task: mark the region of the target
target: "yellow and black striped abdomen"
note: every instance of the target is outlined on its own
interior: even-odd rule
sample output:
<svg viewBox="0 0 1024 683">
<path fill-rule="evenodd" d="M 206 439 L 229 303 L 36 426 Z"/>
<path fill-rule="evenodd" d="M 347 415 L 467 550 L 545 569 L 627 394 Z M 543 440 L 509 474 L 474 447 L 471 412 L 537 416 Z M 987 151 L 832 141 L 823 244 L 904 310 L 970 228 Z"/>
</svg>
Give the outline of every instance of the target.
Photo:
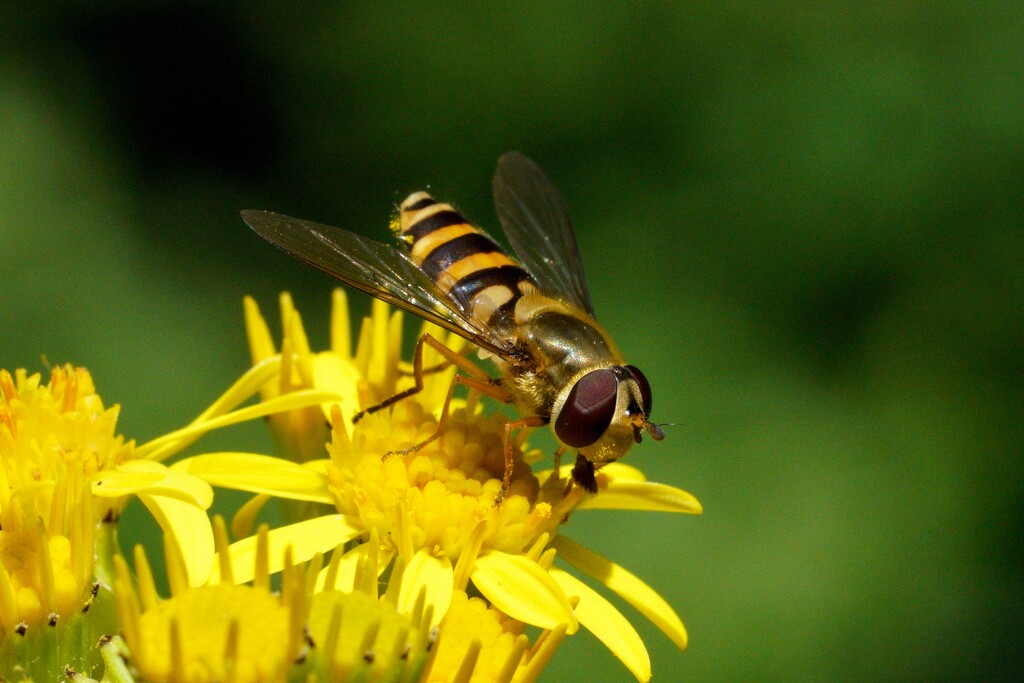
<svg viewBox="0 0 1024 683">
<path fill-rule="evenodd" d="M 459 308 L 492 327 L 511 329 L 515 304 L 524 293 L 535 289 L 535 284 L 529 274 L 506 254 L 499 245 L 479 229 L 471 225 L 450 205 L 437 202 L 425 192 L 418 192 L 409 196 L 401 205 L 397 231 L 415 264 L 457 303 Z"/>
</svg>

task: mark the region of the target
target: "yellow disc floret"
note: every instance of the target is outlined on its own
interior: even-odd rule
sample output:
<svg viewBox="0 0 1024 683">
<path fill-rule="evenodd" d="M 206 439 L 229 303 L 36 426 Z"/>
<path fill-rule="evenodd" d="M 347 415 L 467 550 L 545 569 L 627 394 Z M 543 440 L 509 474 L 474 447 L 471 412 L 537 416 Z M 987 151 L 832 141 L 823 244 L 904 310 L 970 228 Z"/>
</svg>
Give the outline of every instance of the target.
<svg viewBox="0 0 1024 683">
<path fill-rule="evenodd" d="M 526 637 L 509 628 L 504 622 L 508 621 L 502 614 L 478 598 L 468 598 L 464 592 L 456 592 L 443 625 L 437 652 L 425 677 L 425 681 L 436 682 L 452 680 L 460 670 L 464 670 L 462 679 L 479 683 L 501 680 L 510 680 L 512 674 L 518 669 L 529 644 Z"/>
<path fill-rule="evenodd" d="M 130 651 L 129 661 L 137 671 L 136 680 L 149 683 L 213 683 L 217 681 L 252 683 L 283 681 L 301 651 L 301 628 L 308 600 L 302 588 L 307 585 L 304 567 L 296 568 L 289 559 L 280 593 L 271 592 L 269 575 L 264 564 L 258 563 L 254 583 L 236 585 L 230 581 L 190 587 L 185 580 L 183 560 L 176 546 L 165 536 L 164 543 L 166 568 L 172 596 L 164 599 L 159 598 L 149 563 L 141 546 L 135 547 L 135 559 L 137 579 L 133 581 L 124 557 L 116 556 L 115 594 L 125 642 Z M 261 527 L 257 540 L 264 558 L 269 551 L 266 527 Z M 226 552 L 226 533 L 222 520 L 217 520 L 219 550 Z"/>
<path fill-rule="evenodd" d="M 161 602 L 141 615 L 138 625 L 138 639 L 130 642 L 143 680 L 177 682 L 234 680 L 239 683 L 279 680 L 286 663 L 289 619 L 287 610 L 278 597 L 251 585 L 220 585 L 194 588 Z"/>
<path fill-rule="evenodd" d="M 317 681 L 387 681 L 410 675 L 423 665 L 429 646 L 428 633 L 423 632 L 422 624 L 417 624 L 408 616 L 399 613 L 392 603 L 355 589 L 349 593 L 334 591 L 321 592 L 313 596 L 309 618 L 309 632 L 316 648 L 311 652 L 316 660 Z"/>
</svg>

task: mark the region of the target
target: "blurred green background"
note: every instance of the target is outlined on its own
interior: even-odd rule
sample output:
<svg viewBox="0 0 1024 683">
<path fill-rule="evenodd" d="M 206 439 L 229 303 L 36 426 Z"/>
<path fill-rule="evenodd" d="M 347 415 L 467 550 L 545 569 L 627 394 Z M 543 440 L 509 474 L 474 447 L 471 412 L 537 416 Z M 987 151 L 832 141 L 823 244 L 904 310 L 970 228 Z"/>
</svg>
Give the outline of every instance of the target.
<svg viewBox="0 0 1024 683">
<path fill-rule="evenodd" d="M 1022 405 L 1024 401 L 1024 9 L 1020 3 L 678 3 L 486 5 L 166 3 L 5 4 L 0 13 L 7 37 L 0 41 L 0 366 L 43 369 L 43 360 L 87 365 L 107 403 L 121 403 L 123 433 L 143 441 L 188 422 L 247 367 L 240 298 L 251 293 L 275 316 L 278 290 L 292 290 L 318 344 L 325 344 L 330 281 L 259 241 L 238 219 L 239 208 L 264 208 L 347 227 L 385 240 L 390 211 L 408 192 L 426 187 L 493 230 L 489 179 L 499 153 L 515 148 L 538 160 L 562 189 L 573 212 L 598 314 L 655 387 L 656 420 L 678 422 L 661 444 L 644 443 L 629 461 L 695 494 L 706 506 L 703 518 L 593 512 L 574 517 L 568 535 L 629 567 L 669 599 L 689 627 L 692 644 L 685 654 L 626 606 L 651 649 L 655 680 L 904 681 L 1019 680 L 1024 676 Z M 627 681 L 628 673 L 587 634 L 565 644 L 544 680 Z M 202 447 L 270 448 L 259 424 L 202 442 Z"/>
</svg>

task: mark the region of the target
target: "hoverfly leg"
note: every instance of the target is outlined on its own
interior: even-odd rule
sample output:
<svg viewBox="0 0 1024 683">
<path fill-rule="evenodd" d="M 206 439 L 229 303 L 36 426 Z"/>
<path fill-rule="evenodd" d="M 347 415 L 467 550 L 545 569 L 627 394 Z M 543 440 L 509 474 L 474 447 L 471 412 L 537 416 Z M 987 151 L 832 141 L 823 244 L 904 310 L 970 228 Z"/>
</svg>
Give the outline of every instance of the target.
<svg viewBox="0 0 1024 683">
<path fill-rule="evenodd" d="M 576 462 L 573 466 L 566 491 L 567 495 L 574 483 L 580 486 L 589 493 L 593 494 L 597 492 L 597 484 L 595 474 L 595 465 L 581 453 L 578 452 Z"/>
<path fill-rule="evenodd" d="M 427 375 L 436 373 L 444 370 L 452 364 L 446 360 L 429 367 L 424 368 L 420 371 L 420 375 Z M 400 368 L 398 373 L 402 376 L 415 376 L 415 369 L 411 372 Z"/>
<path fill-rule="evenodd" d="M 456 386 L 460 384 L 468 387 L 470 391 L 483 393 L 504 402 L 508 402 L 510 398 L 507 393 L 488 382 L 482 382 L 474 378 L 456 374 L 449 387 L 434 433 L 422 441 L 408 448 L 388 452 L 384 454 L 383 459 L 396 455 L 407 455 L 423 448 L 443 435 L 449 415 L 451 403 Z"/>
<path fill-rule="evenodd" d="M 563 498 L 568 497 L 577 483 L 573 477 L 569 476 L 566 480 L 563 492 Z"/>
<path fill-rule="evenodd" d="M 413 372 L 414 386 L 393 395 L 355 414 L 352 421 L 356 423 L 365 416 L 391 406 L 404 399 L 419 393 L 423 388 L 423 376 L 440 370 L 451 364 L 473 377 L 482 380 L 488 380 L 489 376 L 480 368 L 460 354 L 449 348 L 429 334 L 424 334 L 419 339 L 415 347 L 413 358 Z M 428 368 L 423 369 L 423 348 L 427 343 L 444 357 L 444 361 Z"/>
<path fill-rule="evenodd" d="M 443 434 L 449 414 L 450 406 L 456 386 L 460 384 L 468 387 L 472 391 L 478 391 L 506 403 L 511 402 L 511 396 L 504 390 L 497 386 L 486 372 L 463 356 L 428 334 L 423 334 L 414 348 L 413 369 L 414 386 L 390 397 L 379 403 L 364 410 L 354 416 L 353 423 L 367 414 L 379 411 L 423 390 L 423 375 L 428 371 L 437 371 L 431 368 L 423 369 L 423 347 L 429 345 L 445 358 L 443 365 L 455 365 L 458 370 L 465 371 L 467 375 L 456 374 L 449 387 L 436 428 L 433 434 L 423 441 L 405 449 L 390 451 L 384 454 L 385 459 L 393 455 L 406 455 L 417 451 L 437 439 Z"/>
<path fill-rule="evenodd" d="M 560 467 L 561 469 L 561 459 L 567 448 L 563 445 L 557 449 L 553 455 L 553 472 L 552 477 L 555 482 L 559 481 L 561 474 Z"/>
<path fill-rule="evenodd" d="M 499 507 L 509 490 L 515 462 L 511 432 L 515 429 L 541 427 L 549 422 L 541 416 L 530 416 L 506 423 L 503 445 L 504 449 L 504 471 L 501 488 L 495 500 L 494 507 Z"/>
</svg>

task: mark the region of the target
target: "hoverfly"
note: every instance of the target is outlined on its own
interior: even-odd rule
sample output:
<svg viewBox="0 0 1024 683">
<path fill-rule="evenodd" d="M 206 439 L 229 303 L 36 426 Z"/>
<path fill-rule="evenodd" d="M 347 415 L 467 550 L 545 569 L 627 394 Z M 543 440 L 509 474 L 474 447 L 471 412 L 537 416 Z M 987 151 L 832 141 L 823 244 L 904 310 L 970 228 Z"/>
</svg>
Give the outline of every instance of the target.
<svg viewBox="0 0 1024 683">
<path fill-rule="evenodd" d="M 466 338 L 491 356 L 501 376 L 493 380 L 482 368 L 427 334 L 419 338 L 413 358 L 415 386 L 355 415 L 354 421 L 422 390 L 423 346 L 428 344 L 459 369 L 448 398 L 457 383 L 518 407 L 523 417 L 507 424 L 505 432 L 505 472 L 497 503 L 507 494 L 513 469 L 511 430 L 551 425 L 559 445 L 555 466 L 568 448 L 578 452 L 570 479 L 587 491 L 596 493 L 595 469 L 622 457 L 646 432 L 659 441 L 665 434 L 649 420 L 653 398 L 649 382 L 638 368 L 628 364 L 595 317 L 576 240 L 564 200 L 540 167 L 523 155 L 511 151 L 500 158 L 492 185 L 496 212 L 518 259 L 513 261 L 484 231 L 469 224 L 450 204 L 440 203 L 424 192 L 413 193 L 402 203 L 395 226 L 401 246 L 395 248 L 338 228 L 264 211 L 242 211 L 243 220 L 259 235 L 291 255 L 360 290 L 410 312 Z M 410 452 L 441 436 L 448 409 L 446 402 L 435 434 Z"/>
</svg>

